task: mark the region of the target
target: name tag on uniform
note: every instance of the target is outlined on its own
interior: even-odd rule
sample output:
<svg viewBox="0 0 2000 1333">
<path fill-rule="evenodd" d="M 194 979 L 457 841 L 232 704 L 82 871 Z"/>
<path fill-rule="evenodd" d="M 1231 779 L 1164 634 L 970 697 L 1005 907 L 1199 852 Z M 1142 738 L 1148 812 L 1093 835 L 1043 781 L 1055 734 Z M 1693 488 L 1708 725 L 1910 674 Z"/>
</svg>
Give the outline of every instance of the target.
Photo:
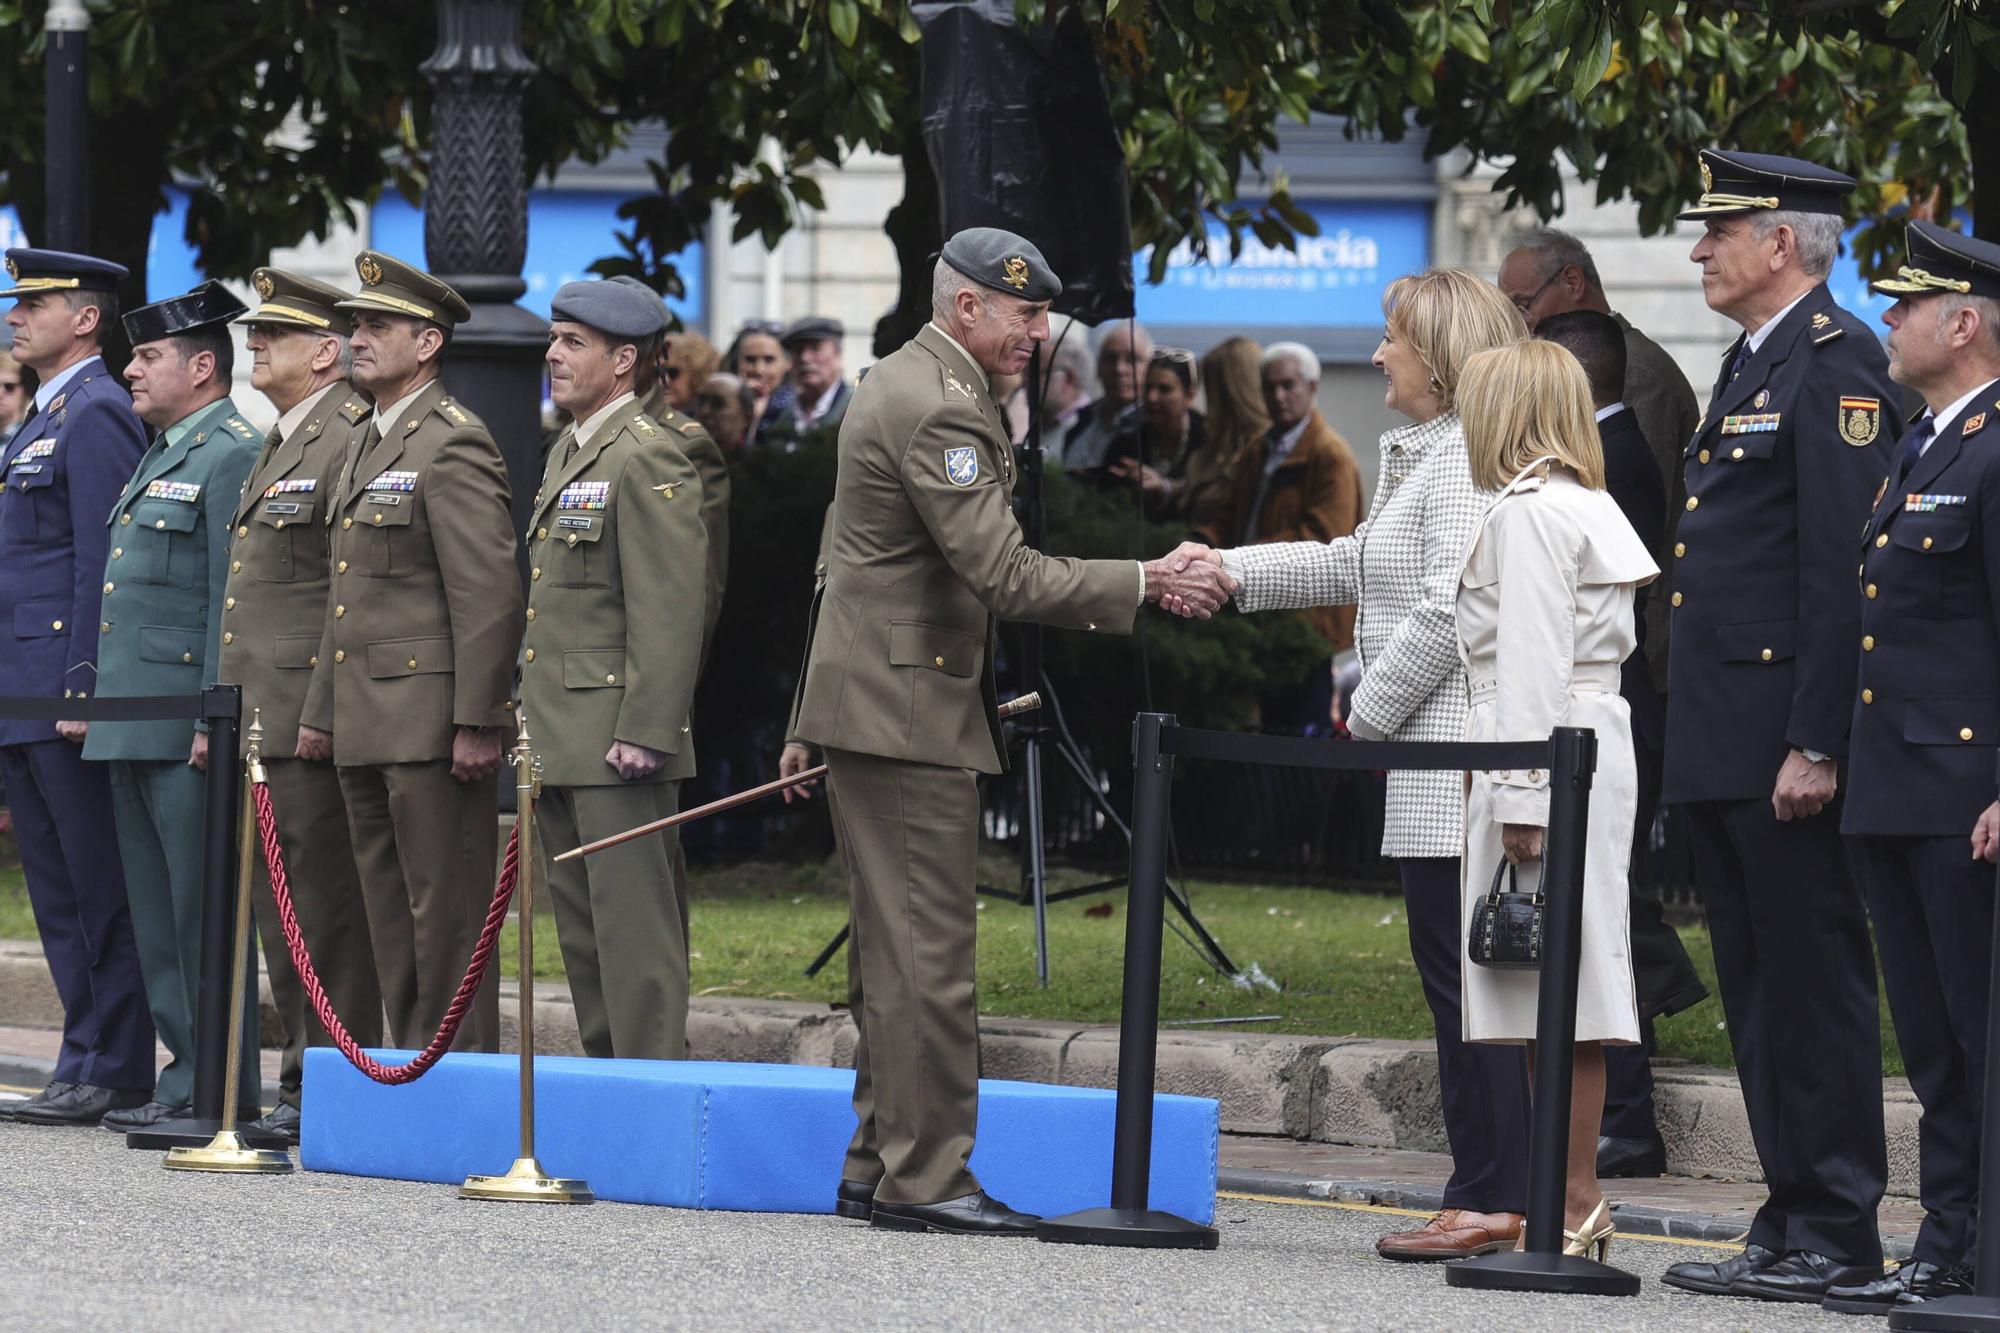
<svg viewBox="0 0 2000 1333">
<path fill-rule="evenodd" d="M 571 528 L 587 530 L 593 526 L 595 519 L 580 515 L 559 516 L 557 520 L 557 526 L 561 528 Z"/>
<path fill-rule="evenodd" d="M 420 474 L 415 471 L 384 471 L 362 489 L 371 491 L 413 492 Z"/>
<path fill-rule="evenodd" d="M 45 465 L 37 463 L 24 465 L 17 462 L 10 467 L 10 472 L 23 475 L 38 475 L 44 471 Z"/>
<path fill-rule="evenodd" d="M 300 512 L 302 506 L 296 502 L 269 502 L 264 507 L 264 512 L 274 514 L 296 514 Z"/>
<path fill-rule="evenodd" d="M 1963 495 L 1925 494 L 1907 494 L 1904 508 L 1905 512 L 1932 512 L 1942 507 L 1959 506 L 1967 503 L 1967 497 Z"/>
<path fill-rule="evenodd" d="M 604 481 L 571 482 L 560 492 L 556 506 L 561 509 L 601 510 L 606 508 L 609 494 L 609 483 Z"/>
<path fill-rule="evenodd" d="M 196 502 L 202 489 L 199 484 L 164 480 L 155 480 L 149 483 L 144 493 L 144 498 L 165 499 L 188 503 Z"/>
<path fill-rule="evenodd" d="M 1779 428 L 1781 413 L 1756 413 L 1725 416 L 1720 426 L 1720 434 L 1724 436 L 1776 432 Z"/>
<path fill-rule="evenodd" d="M 312 493 L 316 488 L 317 478 L 287 478 L 279 481 L 268 487 L 264 493 L 265 497 L 269 498 L 288 493 Z"/>
<path fill-rule="evenodd" d="M 400 506 L 402 496 L 394 494 L 371 494 L 364 495 L 365 502 L 382 506 Z"/>
</svg>

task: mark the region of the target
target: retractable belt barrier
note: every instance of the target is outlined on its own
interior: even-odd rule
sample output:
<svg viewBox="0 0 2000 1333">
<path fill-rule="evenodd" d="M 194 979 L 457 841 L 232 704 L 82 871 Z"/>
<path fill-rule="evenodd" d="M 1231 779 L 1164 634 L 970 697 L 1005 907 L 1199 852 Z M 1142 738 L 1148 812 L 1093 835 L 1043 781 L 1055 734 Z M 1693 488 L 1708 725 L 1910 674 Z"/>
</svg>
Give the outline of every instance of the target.
<svg viewBox="0 0 2000 1333">
<path fill-rule="evenodd" d="M 1447 1281 L 1453 1286 L 1636 1295 L 1639 1279 L 1612 1267 L 1562 1253 L 1565 1187 L 1589 795 L 1597 742 L 1590 729 L 1558 728 L 1547 741 L 1438 743 L 1329 741 L 1186 728 L 1171 715 L 1143 712 L 1135 718 L 1131 869 L 1124 965 L 1111 1206 L 1043 1220 L 1037 1237 L 1050 1242 L 1211 1249 L 1220 1242 L 1215 1230 L 1148 1207 L 1166 857 L 1174 758 L 1182 756 L 1234 763 L 1345 769 L 1457 770 L 1546 769 L 1551 775 L 1551 810 L 1544 851 L 1544 924 L 1525 1251 L 1487 1256 L 1448 1266 Z"/>
</svg>

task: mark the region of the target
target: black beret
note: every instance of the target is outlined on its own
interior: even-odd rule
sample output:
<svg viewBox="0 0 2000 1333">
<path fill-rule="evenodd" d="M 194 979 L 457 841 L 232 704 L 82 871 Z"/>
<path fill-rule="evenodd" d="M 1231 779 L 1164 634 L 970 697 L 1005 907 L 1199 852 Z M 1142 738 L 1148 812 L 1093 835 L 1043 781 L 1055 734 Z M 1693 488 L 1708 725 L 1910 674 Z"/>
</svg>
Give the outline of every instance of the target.
<svg viewBox="0 0 2000 1333">
<path fill-rule="evenodd" d="M 1021 236 L 997 228 L 977 227 L 958 232 L 947 241 L 941 253 L 944 262 L 961 274 L 992 289 L 1035 302 L 1052 301 L 1063 288 L 1037 247 Z"/>
<path fill-rule="evenodd" d="M 1876 281 L 1870 285 L 1878 293 L 1899 297 L 1950 292 L 2000 299 L 2000 245 L 1970 237 L 1926 221 L 1911 220 L 1907 229 L 1907 265 L 1900 268 L 1896 278 Z"/>
<path fill-rule="evenodd" d="M 845 327 L 841 320 L 827 316 L 809 315 L 799 319 L 786 328 L 780 338 L 781 345 L 788 349 L 798 343 L 822 340 L 839 340 L 845 337 Z"/>
<path fill-rule="evenodd" d="M 0 297 L 19 297 L 52 290 L 79 290 L 112 293 L 128 274 L 127 268 L 114 262 L 74 253 L 53 250 L 18 247 L 5 250 L 5 268 L 13 284 L 0 292 Z"/>
<path fill-rule="evenodd" d="M 133 310 L 122 318 L 128 340 L 135 347 L 164 338 L 231 321 L 243 314 L 247 307 L 218 282 L 211 280 L 187 293 Z"/>
<path fill-rule="evenodd" d="M 619 338 L 644 338 L 660 332 L 666 325 L 666 310 L 659 297 L 641 284 L 614 280 L 571 281 L 560 287 L 551 303 L 551 320 L 574 321 Z"/>
<path fill-rule="evenodd" d="M 1777 210 L 1802 213 L 1841 214 L 1846 197 L 1858 183 L 1852 177 L 1799 158 L 1703 149 L 1699 155 L 1704 192 L 1695 205 L 1677 214 L 1682 221 L 1737 216 L 1760 210 Z"/>
</svg>

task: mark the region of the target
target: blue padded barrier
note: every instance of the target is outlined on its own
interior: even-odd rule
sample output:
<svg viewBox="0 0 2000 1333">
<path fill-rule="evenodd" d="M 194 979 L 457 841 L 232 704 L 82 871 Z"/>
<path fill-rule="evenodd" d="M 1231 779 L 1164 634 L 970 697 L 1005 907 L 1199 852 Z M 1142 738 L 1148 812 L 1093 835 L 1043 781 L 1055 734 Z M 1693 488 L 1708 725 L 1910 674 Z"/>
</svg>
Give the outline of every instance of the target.
<svg viewBox="0 0 2000 1333">
<path fill-rule="evenodd" d="M 536 1061 L 537 1157 L 551 1175 L 584 1178 L 603 1199 L 704 1209 L 830 1213 L 852 1128 L 852 1071 L 825 1067 L 541 1057 Z M 415 1084 L 385 1088 L 355 1070 L 332 1048 L 307 1050 L 301 1164 L 309 1170 L 457 1185 L 468 1174 L 504 1172 L 518 1154 L 518 1061 L 513 1055 L 451 1053 Z M 1109 1198 L 1114 1113 L 1111 1091 L 982 1079 L 978 1139 L 971 1166 L 989 1193 L 1017 1208 L 1048 1216 L 1105 1204 Z M 1155 1098 L 1150 1205 L 1205 1224 L 1213 1218 L 1218 1152 L 1218 1104 L 1210 1099 L 1158 1094 Z M 376 1051 L 379 1059 L 409 1059 L 410 1052 Z"/>
</svg>

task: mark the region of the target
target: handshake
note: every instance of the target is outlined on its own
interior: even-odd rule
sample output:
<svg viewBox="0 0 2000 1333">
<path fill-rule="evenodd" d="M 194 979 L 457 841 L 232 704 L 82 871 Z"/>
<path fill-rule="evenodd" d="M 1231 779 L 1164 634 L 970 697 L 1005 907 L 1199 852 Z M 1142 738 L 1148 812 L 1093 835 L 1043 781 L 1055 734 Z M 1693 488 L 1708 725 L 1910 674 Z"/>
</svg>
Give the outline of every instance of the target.
<svg viewBox="0 0 2000 1333">
<path fill-rule="evenodd" d="M 1162 558 L 1144 563 L 1146 601 L 1158 604 L 1161 609 L 1184 618 L 1208 618 L 1235 593 L 1238 584 L 1223 569 L 1219 552 L 1197 542 L 1185 542 Z"/>
</svg>

